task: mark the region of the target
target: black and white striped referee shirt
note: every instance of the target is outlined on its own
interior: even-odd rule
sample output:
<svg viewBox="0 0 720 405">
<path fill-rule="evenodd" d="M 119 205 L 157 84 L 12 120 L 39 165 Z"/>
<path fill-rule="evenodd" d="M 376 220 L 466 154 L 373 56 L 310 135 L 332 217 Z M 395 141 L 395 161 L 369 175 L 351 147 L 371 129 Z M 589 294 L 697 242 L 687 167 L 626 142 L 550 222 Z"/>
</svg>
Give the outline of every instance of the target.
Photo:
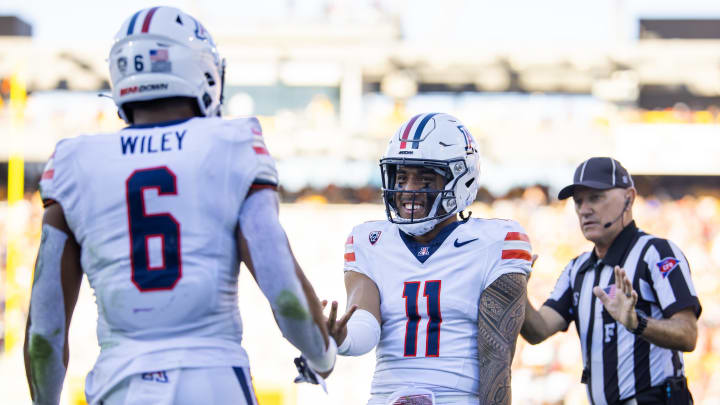
<svg viewBox="0 0 720 405">
<path fill-rule="evenodd" d="M 639 296 L 636 309 L 653 318 L 668 318 L 682 309 L 692 308 L 698 318 L 702 310 L 690 276 L 689 264 L 680 249 L 670 241 L 647 234 L 637 228 L 633 221 L 618 235 L 603 259 L 598 259 L 594 251 L 584 253 L 572 260 L 563 271 L 550 297 L 544 304 L 552 308 L 562 315 L 568 323 L 574 321 L 581 342 L 584 365 L 590 372 L 587 388 L 590 401 L 593 405 L 615 404 L 634 397 L 638 393 L 661 384 L 675 373 L 672 359 L 674 351 L 653 345 L 646 340 L 633 334 L 612 318 L 592 292 L 593 286 L 599 286 L 609 293 L 614 287 L 614 266 L 619 265 L 625 270 Z M 684 374 L 682 357 L 680 353 L 680 373 Z"/>
</svg>

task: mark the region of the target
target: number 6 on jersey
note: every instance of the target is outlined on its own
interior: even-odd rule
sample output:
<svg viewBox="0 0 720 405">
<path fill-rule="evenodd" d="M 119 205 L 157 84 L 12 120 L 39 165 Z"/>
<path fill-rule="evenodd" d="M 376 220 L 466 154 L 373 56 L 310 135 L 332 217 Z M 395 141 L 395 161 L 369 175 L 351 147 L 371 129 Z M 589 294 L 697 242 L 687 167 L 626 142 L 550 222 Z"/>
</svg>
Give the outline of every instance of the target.
<svg viewBox="0 0 720 405">
<path fill-rule="evenodd" d="M 159 290 L 172 289 L 182 275 L 180 251 L 180 224 L 170 213 L 147 214 L 144 199 L 144 190 L 153 188 L 157 190 L 159 195 L 177 195 L 176 177 L 169 168 L 164 166 L 152 168 L 136 170 L 127 179 L 126 186 L 130 244 L 130 258 L 132 270 L 132 280 L 141 292 Z M 153 239 L 160 241 L 160 250 L 162 254 L 160 263 L 155 265 L 151 263 L 149 245 Z"/>
<path fill-rule="evenodd" d="M 423 295 L 426 299 L 427 305 L 427 311 L 429 318 L 427 325 L 426 338 L 426 348 L 425 357 L 439 357 L 440 333 L 440 326 L 442 319 L 440 308 L 440 300 L 441 280 L 432 280 L 430 281 L 425 281 Z M 407 320 L 404 347 L 404 357 L 415 357 L 417 352 L 417 340 L 419 323 L 421 318 L 418 309 L 418 299 L 421 281 L 408 281 L 404 283 L 403 298 L 405 298 Z"/>
</svg>

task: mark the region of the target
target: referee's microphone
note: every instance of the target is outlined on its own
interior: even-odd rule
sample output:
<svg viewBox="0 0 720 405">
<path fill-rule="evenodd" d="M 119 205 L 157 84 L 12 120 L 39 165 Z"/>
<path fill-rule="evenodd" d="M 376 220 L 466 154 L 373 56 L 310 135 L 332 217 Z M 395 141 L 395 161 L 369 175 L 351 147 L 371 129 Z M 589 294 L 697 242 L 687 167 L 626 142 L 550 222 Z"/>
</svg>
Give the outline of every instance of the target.
<svg viewBox="0 0 720 405">
<path fill-rule="evenodd" d="M 621 219 L 627 209 L 630 202 L 630 198 L 628 197 L 625 202 L 624 207 L 619 216 L 612 221 L 605 223 L 604 226 L 605 229 L 609 228 L 611 225 Z"/>
</svg>

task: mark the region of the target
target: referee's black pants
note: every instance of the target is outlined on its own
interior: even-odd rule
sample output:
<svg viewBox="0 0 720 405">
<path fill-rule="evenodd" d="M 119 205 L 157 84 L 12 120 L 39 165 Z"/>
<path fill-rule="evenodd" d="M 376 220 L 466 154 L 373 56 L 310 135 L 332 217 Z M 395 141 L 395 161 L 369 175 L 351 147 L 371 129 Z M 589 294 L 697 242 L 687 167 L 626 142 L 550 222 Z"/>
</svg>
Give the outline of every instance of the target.
<svg viewBox="0 0 720 405">
<path fill-rule="evenodd" d="M 693 401 L 692 396 L 687 386 L 686 380 L 683 378 L 681 383 L 676 385 L 667 383 L 667 382 L 659 386 L 653 387 L 638 394 L 632 399 L 620 402 L 620 405 L 692 405 Z M 668 387 L 670 394 L 668 397 Z"/>
</svg>

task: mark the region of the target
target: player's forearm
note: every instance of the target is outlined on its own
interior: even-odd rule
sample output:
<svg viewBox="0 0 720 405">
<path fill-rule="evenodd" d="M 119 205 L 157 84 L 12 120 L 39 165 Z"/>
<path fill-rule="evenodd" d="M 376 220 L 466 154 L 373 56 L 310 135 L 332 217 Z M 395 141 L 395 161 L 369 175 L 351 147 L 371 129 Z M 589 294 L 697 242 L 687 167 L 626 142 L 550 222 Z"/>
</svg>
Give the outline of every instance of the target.
<svg viewBox="0 0 720 405">
<path fill-rule="evenodd" d="M 322 307 L 318 298 L 312 285 L 303 272 L 293 254 L 293 258 L 295 263 L 295 271 L 308 304 L 309 310 L 313 320 L 322 334 L 325 345 L 327 347 L 329 343 L 329 338 L 327 329 L 322 311 Z"/>
<path fill-rule="evenodd" d="M 34 395 L 32 383 L 32 375 L 30 365 L 30 357 L 29 352 L 28 341 L 30 324 L 30 320 L 29 316 L 26 325 L 23 349 L 24 364 L 26 373 L 26 377 L 31 397 L 31 399 L 34 398 Z"/>
<path fill-rule="evenodd" d="M 58 404 L 66 369 L 67 328 L 74 304 L 74 300 L 67 308 L 70 313 L 66 314 L 64 291 L 75 297 L 74 287 L 79 289 L 79 284 L 70 288 L 65 288 L 68 281 L 61 277 L 63 256 L 66 249 L 67 234 L 55 227 L 44 223 L 42 230 L 41 243 L 35 268 L 26 338 L 24 350 L 26 371 L 35 404 Z"/>
<path fill-rule="evenodd" d="M 644 339 L 657 346 L 669 349 L 690 352 L 694 350 L 697 339 L 697 328 L 695 323 L 683 318 L 660 319 L 648 318 L 647 326 L 641 335 Z M 629 325 L 632 331 L 638 324 L 636 320 L 633 325 Z"/>
<path fill-rule="evenodd" d="M 478 394 L 481 399 L 480 403 L 486 404 L 511 405 L 511 375 L 510 368 L 512 360 L 510 354 L 510 349 L 506 346 L 495 341 L 484 344 L 480 343 L 478 348 L 480 355 L 479 370 L 481 384 Z"/>
<path fill-rule="evenodd" d="M 510 369 L 515 349 L 517 338 L 523 321 L 526 302 L 526 277 L 521 274 L 505 274 L 492 283 L 482 294 L 479 313 L 478 332 L 479 376 L 481 382 L 479 395 L 482 403 L 493 404 L 511 404 L 511 373 Z"/>
<path fill-rule="evenodd" d="M 38 404 L 56 404 L 59 402 L 64 378 L 66 373 L 66 366 L 63 360 L 63 349 L 55 341 L 55 337 L 50 334 L 43 334 L 35 332 L 30 332 L 27 345 L 26 368 L 30 386 L 33 403 Z"/>
<path fill-rule="evenodd" d="M 246 199 L 239 220 L 243 241 L 241 248 L 243 259 L 253 270 L 258 285 L 270 303 L 278 324 L 284 336 L 308 358 L 315 366 L 332 356 L 327 355 L 328 346 L 326 334 L 314 319 L 319 308 L 313 309 L 312 304 L 319 305 L 313 291 L 297 266 L 291 251 L 284 231 L 278 221 L 276 206 L 276 197 L 273 191 L 263 190 L 254 193 Z M 303 282 L 307 283 L 309 288 L 303 288 Z"/>
</svg>

